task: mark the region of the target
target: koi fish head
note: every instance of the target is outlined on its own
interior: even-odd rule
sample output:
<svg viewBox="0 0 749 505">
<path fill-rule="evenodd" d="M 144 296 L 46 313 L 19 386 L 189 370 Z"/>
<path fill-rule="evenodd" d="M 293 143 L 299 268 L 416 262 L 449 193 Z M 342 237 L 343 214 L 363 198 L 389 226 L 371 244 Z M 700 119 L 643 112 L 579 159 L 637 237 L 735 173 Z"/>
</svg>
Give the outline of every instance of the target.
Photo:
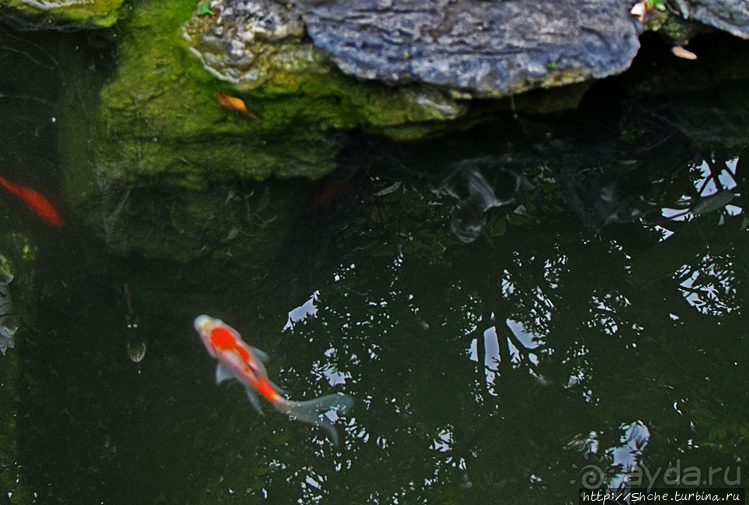
<svg viewBox="0 0 749 505">
<path fill-rule="evenodd" d="M 201 315 L 196 318 L 194 324 L 195 329 L 199 334 L 206 348 L 211 356 L 217 358 L 220 351 L 234 347 L 238 337 L 233 330 L 220 320 L 206 315 Z"/>
</svg>

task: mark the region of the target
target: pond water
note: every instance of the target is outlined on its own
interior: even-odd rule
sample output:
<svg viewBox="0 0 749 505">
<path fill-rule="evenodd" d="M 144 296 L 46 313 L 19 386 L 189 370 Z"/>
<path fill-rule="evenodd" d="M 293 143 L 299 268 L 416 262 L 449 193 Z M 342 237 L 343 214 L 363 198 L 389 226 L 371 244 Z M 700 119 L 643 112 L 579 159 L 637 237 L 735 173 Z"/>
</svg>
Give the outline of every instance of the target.
<svg viewBox="0 0 749 505">
<path fill-rule="evenodd" d="M 578 110 L 546 117 L 499 111 L 496 120 L 452 136 L 403 145 L 353 134 L 338 162 L 339 170 L 323 182 L 234 182 L 210 189 L 212 201 L 198 225 L 188 219 L 189 198 L 156 188 L 107 187 L 100 225 L 79 219 L 88 209 L 63 203 L 62 175 L 77 168 L 58 153 L 60 107 L 92 107 L 86 100 L 70 101 L 66 72 L 93 72 L 100 83 L 112 72 L 111 57 L 83 35 L 19 33 L 0 28 L 0 56 L 7 71 L 0 74 L 0 176 L 40 191 L 59 204 L 67 222 L 60 231 L 48 226 L 11 194 L 0 194 L 0 244 L 17 272 L 11 287 L 19 323 L 14 347 L 0 357 L 3 382 L 0 503 L 194 504 L 206 503 L 519 503 L 577 503 L 579 487 L 745 487 L 749 441 L 749 338 L 746 311 L 749 259 L 745 151 L 749 89 L 745 80 L 657 95 L 624 93 L 635 86 L 627 77 L 596 84 Z M 336 447 L 320 428 L 290 420 L 265 401 L 259 416 L 237 383 L 215 385 L 215 364 L 191 325 L 200 313 L 220 318 L 269 355 L 268 376 L 296 401 L 339 392 L 354 398 L 354 410 L 335 421 L 341 442 Z M 77 52 L 75 70 L 56 60 L 58 44 Z"/>
</svg>

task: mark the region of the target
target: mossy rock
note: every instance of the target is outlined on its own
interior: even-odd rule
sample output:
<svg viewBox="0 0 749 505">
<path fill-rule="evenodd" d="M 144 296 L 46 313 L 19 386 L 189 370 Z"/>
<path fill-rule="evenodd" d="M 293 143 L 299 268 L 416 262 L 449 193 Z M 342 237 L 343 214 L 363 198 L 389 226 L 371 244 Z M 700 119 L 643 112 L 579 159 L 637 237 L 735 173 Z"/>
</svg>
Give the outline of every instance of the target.
<svg viewBox="0 0 749 505">
<path fill-rule="evenodd" d="M 296 33 L 280 41 L 261 42 L 253 49 L 264 54 L 256 61 L 265 78 L 252 81 L 231 80 L 203 67 L 208 53 L 195 48 L 214 16 L 199 16 L 195 0 L 143 1 L 135 2 L 119 33 L 119 71 L 113 80 L 104 88 L 96 121 L 95 164 L 100 177 L 120 179 L 135 186 L 165 185 L 199 190 L 213 183 L 238 179 L 264 180 L 269 177 L 318 179 L 333 170 L 340 145 L 337 131 L 357 128 L 398 138 L 416 138 L 444 127 L 445 120 L 460 116 L 467 106 L 432 89 L 391 87 L 376 83 L 363 83 L 343 75 Z M 218 92 L 243 99 L 247 108 L 261 119 L 257 122 L 218 103 Z"/>
<path fill-rule="evenodd" d="M 123 0 L 0 0 L 0 19 L 5 18 L 13 24 L 26 29 L 47 29 L 74 30 L 111 27 L 118 20 Z"/>
</svg>

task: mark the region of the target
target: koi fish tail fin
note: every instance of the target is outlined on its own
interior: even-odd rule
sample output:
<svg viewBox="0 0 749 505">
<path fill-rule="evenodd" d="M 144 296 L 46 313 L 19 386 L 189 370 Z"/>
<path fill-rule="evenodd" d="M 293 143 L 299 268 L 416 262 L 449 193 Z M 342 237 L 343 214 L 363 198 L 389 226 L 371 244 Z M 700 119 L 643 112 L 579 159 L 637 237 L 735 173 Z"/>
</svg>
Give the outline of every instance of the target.
<svg viewBox="0 0 749 505">
<path fill-rule="evenodd" d="M 294 419 L 324 428 L 330 436 L 332 442 L 336 445 L 338 444 L 338 436 L 335 428 L 332 423 L 325 415 L 329 411 L 334 410 L 339 417 L 344 415 L 353 407 L 354 401 L 350 396 L 339 394 L 333 394 L 307 401 L 297 402 L 288 400 L 276 403 L 276 408 L 280 411 L 288 414 Z"/>
</svg>

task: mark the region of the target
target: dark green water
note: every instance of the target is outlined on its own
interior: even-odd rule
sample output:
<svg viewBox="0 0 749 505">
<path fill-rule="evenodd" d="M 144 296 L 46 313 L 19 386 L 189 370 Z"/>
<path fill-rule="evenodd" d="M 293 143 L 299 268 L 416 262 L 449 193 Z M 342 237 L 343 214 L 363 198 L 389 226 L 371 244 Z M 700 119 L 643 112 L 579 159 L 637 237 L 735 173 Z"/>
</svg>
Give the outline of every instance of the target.
<svg viewBox="0 0 749 505">
<path fill-rule="evenodd" d="M 14 347 L 0 362 L 10 403 L 0 405 L 17 428 L 0 440 L 2 503 L 198 504 L 202 503 L 465 504 L 577 503 L 578 488 L 605 484 L 746 488 L 749 426 L 748 236 L 745 209 L 747 81 L 739 81 L 687 93 L 633 98 L 621 92 L 624 79 L 596 87 L 578 111 L 550 118 L 504 115 L 491 124 L 449 138 L 402 146 L 356 137 L 339 164 L 347 182 L 236 183 L 214 189 L 217 215 L 194 240 L 213 253 L 188 263 L 146 258 L 139 252 L 187 231 L 166 211 L 166 228 L 131 237 L 127 224 L 101 233 L 77 221 L 74 209 L 63 207 L 70 222 L 59 232 L 48 229 L 10 195 L 0 195 L 3 246 L 16 251 L 23 235 L 31 238 L 37 257 L 12 284 L 22 322 Z M 340 391 L 357 401 L 351 416 L 337 421 L 341 444 L 333 447 L 320 429 L 289 420 L 266 404 L 264 417 L 256 413 L 237 384 L 214 384 L 214 367 L 191 324 L 202 312 L 225 320 L 271 357 L 267 373 L 297 401 Z M 38 62 L 30 75 L 3 76 L 1 173 L 53 195 L 65 166 L 50 148 L 58 138 L 50 119 L 58 106 L 54 64 Z M 130 213 L 175 209 L 168 192 L 119 190 L 133 201 Z M 2 59 L 23 50 L 39 60 L 43 54 L 4 29 Z M 502 203 L 483 212 L 481 194 L 467 189 L 482 179 Z M 147 342 L 147 354 L 139 364 L 129 361 L 127 341 Z M 516 193 L 500 198 L 507 185 L 507 169 L 523 176 Z M 129 330 L 126 285 L 139 326 Z M 114 254 L 106 242 L 130 246 L 129 255 Z M 258 243 L 248 230 L 277 230 Z M 467 222 L 476 240 L 461 242 L 452 229 L 464 237 Z M 734 193 L 730 201 L 710 198 L 720 190 Z M 41 48 L 57 39 L 45 36 L 31 40 Z M 102 61 L 94 50 L 83 61 Z M 27 91 L 18 83 L 44 83 Z"/>
</svg>

